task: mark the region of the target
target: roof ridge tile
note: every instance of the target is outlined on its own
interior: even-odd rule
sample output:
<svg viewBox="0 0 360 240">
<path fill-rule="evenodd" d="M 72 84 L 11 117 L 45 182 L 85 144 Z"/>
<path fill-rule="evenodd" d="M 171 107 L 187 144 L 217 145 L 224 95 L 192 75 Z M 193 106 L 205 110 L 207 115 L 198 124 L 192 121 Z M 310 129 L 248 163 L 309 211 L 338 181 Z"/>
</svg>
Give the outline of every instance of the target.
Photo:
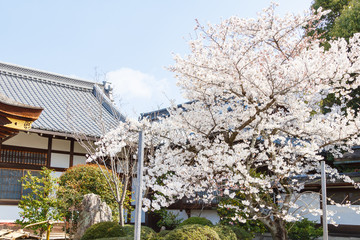
<svg viewBox="0 0 360 240">
<path fill-rule="evenodd" d="M 67 86 L 72 86 L 82 88 L 84 88 L 88 90 L 92 90 L 94 85 L 99 83 L 87 81 L 83 79 L 71 77 L 63 75 L 45 71 L 40 70 L 8 63 L 0 62 L 0 72 L 4 73 L 4 74 L 16 76 L 26 78 L 33 80 L 45 80 L 46 82 L 63 84 Z"/>
</svg>

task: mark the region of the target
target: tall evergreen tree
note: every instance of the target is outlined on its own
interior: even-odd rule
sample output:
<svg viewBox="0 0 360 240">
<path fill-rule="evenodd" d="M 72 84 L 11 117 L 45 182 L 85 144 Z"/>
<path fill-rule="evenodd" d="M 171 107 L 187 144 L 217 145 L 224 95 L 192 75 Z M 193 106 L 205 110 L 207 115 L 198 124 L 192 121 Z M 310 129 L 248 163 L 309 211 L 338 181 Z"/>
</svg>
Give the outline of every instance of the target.
<svg viewBox="0 0 360 240">
<path fill-rule="evenodd" d="M 332 38 L 337 38 L 342 37 L 348 40 L 355 33 L 360 32 L 360 0 L 314 0 L 312 7 L 317 10 L 321 7 L 325 10 L 332 10 L 328 15 L 323 16 L 324 24 L 320 25 L 318 29 L 319 33 L 323 34 L 322 37 L 325 37 L 328 41 Z"/>
</svg>

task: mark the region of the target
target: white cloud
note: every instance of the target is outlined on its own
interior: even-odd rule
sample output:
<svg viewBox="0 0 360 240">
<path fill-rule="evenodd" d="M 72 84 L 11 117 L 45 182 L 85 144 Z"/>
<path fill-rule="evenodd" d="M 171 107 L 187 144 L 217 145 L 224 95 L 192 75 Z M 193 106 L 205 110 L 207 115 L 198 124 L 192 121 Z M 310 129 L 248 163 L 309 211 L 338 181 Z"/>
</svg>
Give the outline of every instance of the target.
<svg viewBox="0 0 360 240">
<path fill-rule="evenodd" d="M 150 99 L 156 94 L 160 92 L 164 92 L 168 86 L 167 79 L 156 80 L 154 76 L 147 74 L 141 72 L 130 68 L 122 68 L 117 70 L 107 73 L 107 79 L 112 83 L 115 93 L 120 95 L 122 99 L 123 97 L 129 98 L 137 98 L 137 97 Z"/>
<path fill-rule="evenodd" d="M 176 87 L 174 79 L 169 80 L 165 78 L 158 78 L 152 75 L 136 70 L 129 68 L 120 68 L 120 69 L 108 72 L 106 76 L 107 81 L 111 82 L 113 87 L 113 92 L 115 101 L 120 109 L 123 113 L 133 117 L 138 117 L 140 113 L 152 111 L 170 106 L 170 102 L 169 99 L 173 99 L 177 102 L 183 102 L 183 99 L 181 98 L 179 89 Z"/>
</svg>

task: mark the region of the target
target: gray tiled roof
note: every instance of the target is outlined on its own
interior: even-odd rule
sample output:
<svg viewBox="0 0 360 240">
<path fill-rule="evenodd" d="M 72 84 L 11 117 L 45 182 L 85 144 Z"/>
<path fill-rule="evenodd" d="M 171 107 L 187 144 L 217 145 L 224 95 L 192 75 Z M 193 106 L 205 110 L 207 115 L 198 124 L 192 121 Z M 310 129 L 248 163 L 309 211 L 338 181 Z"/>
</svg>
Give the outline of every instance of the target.
<svg viewBox="0 0 360 240">
<path fill-rule="evenodd" d="M 44 109 L 38 120 L 33 123 L 32 128 L 54 132 L 67 133 L 71 134 L 75 132 L 85 134 L 89 136 L 100 136 L 103 132 L 115 127 L 119 120 L 124 120 L 124 117 L 116 110 L 111 102 L 104 93 L 102 85 L 92 82 L 37 70 L 0 62 L 0 93 L 16 101 L 33 106 L 41 107 Z"/>
<path fill-rule="evenodd" d="M 170 116 L 170 111 L 169 113 L 170 106 L 169 108 L 165 108 L 149 112 L 143 113 L 141 113 L 140 118 L 140 119 L 147 118 L 151 121 L 158 121 L 160 117 L 161 118 L 165 118 Z M 173 108 L 181 108 L 182 110 L 186 111 L 186 105 L 189 105 L 195 102 L 196 101 L 190 101 L 183 103 L 176 106 Z"/>
<path fill-rule="evenodd" d="M 0 92 L 0 103 L 3 103 L 7 105 L 17 106 L 19 107 L 23 107 L 31 109 L 43 109 L 40 107 L 36 107 L 22 103 L 16 101 L 10 98 L 9 98 Z"/>
</svg>

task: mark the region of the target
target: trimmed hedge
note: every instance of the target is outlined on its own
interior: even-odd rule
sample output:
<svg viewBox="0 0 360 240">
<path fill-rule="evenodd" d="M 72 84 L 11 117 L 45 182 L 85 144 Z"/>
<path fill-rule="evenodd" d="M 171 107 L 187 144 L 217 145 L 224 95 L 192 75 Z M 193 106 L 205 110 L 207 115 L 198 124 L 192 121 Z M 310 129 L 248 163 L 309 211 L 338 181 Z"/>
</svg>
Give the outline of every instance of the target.
<svg viewBox="0 0 360 240">
<path fill-rule="evenodd" d="M 170 230 L 162 230 L 164 231 L 160 231 L 157 235 L 160 237 L 164 237 L 172 231 Z"/>
<path fill-rule="evenodd" d="M 156 239 L 157 235 L 155 231 L 149 227 L 143 226 L 141 228 L 141 239 L 143 240 Z M 134 225 L 125 225 L 123 228 L 124 231 L 127 237 L 134 237 Z"/>
<path fill-rule="evenodd" d="M 213 226 L 212 222 L 209 220 L 205 218 L 201 217 L 191 217 L 185 220 L 181 223 L 180 223 L 179 227 L 181 227 L 185 225 L 197 224 L 207 226 Z"/>
<path fill-rule="evenodd" d="M 123 237 L 127 235 L 126 234 L 124 230 L 118 223 L 114 222 L 101 222 L 91 226 L 91 227 L 86 230 L 84 235 L 82 236 L 81 240 L 89 240 L 101 238 L 119 237 Z"/>
<path fill-rule="evenodd" d="M 173 230 L 167 234 L 164 238 L 164 240 L 221 240 L 218 234 L 211 227 L 203 225 L 195 224 L 193 225 L 185 225 Z"/>
<path fill-rule="evenodd" d="M 211 228 L 219 235 L 219 236 L 221 240 L 237 240 L 237 237 L 233 230 L 228 226 L 222 225 L 217 225 Z"/>
<path fill-rule="evenodd" d="M 250 232 L 239 226 L 229 226 L 234 233 L 235 233 L 237 240 L 252 240 L 254 237 L 254 233 L 252 232 Z"/>
</svg>

